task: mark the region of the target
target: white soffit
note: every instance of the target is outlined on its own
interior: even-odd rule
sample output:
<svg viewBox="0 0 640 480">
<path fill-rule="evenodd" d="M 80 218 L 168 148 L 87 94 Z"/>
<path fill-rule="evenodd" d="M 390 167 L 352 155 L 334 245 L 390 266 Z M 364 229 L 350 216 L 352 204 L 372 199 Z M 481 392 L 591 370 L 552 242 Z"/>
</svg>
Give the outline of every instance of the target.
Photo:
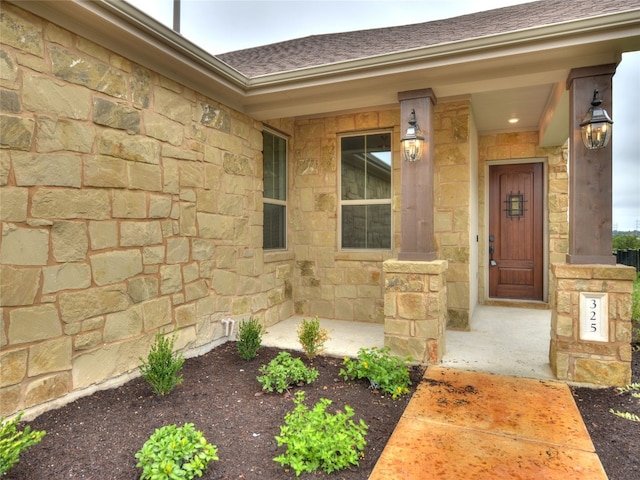
<svg viewBox="0 0 640 480">
<path fill-rule="evenodd" d="M 471 98 L 478 131 L 483 134 L 513 130 L 518 131 L 537 131 L 548 99 L 554 87 L 553 83 L 520 88 L 481 92 L 472 94 Z M 510 124 L 508 120 L 515 117 L 519 120 L 516 124 Z"/>
</svg>

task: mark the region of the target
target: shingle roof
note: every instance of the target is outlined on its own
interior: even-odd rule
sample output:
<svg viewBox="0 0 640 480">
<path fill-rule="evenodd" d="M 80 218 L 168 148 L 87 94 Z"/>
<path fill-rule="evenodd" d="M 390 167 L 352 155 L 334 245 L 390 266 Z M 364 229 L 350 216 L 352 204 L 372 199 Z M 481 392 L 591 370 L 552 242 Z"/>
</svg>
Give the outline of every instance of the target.
<svg viewBox="0 0 640 480">
<path fill-rule="evenodd" d="M 217 55 L 219 59 L 250 78 L 339 62 L 364 58 L 452 42 L 466 40 L 550 25 L 576 20 L 632 10 L 640 9 L 640 0 L 542 0 L 533 2 L 441 20 L 411 25 L 332 34 L 318 35 Z"/>
</svg>

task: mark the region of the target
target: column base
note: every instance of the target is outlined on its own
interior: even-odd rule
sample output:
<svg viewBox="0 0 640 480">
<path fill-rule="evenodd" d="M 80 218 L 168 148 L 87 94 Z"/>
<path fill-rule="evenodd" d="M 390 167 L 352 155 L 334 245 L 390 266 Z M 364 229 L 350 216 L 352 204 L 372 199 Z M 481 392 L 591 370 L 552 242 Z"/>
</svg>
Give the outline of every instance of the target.
<svg viewBox="0 0 640 480">
<path fill-rule="evenodd" d="M 413 362 L 424 364 L 436 364 L 440 362 L 446 350 L 445 340 L 447 303 L 445 275 L 449 264 L 444 260 L 426 261 L 407 261 L 399 260 L 386 260 L 383 264 L 385 290 L 384 301 L 385 323 L 385 345 L 389 347 L 393 355 L 403 357 L 409 356 Z"/>
<path fill-rule="evenodd" d="M 632 331 L 630 309 L 635 269 L 631 267 L 598 265 L 553 264 L 551 269 L 553 290 L 550 351 L 549 358 L 553 373 L 560 380 L 602 386 L 625 386 L 631 381 L 631 339 Z M 595 314 L 589 310 L 589 303 L 582 300 L 586 296 L 590 299 L 592 295 L 608 307 Z M 596 317 L 602 314 L 603 318 L 598 321 Z"/>
</svg>

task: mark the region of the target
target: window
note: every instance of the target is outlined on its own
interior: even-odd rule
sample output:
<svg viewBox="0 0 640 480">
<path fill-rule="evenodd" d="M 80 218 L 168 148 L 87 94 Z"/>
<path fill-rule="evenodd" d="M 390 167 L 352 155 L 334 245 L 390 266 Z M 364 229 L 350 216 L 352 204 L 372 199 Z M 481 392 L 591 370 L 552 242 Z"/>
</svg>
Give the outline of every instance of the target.
<svg viewBox="0 0 640 480">
<path fill-rule="evenodd" d="M 287 154 L 287 141 L 283 138 L 266 131 L 263 134 L 263 182 L 264 186 L 263 201 L 264 212 L 263 249 L 286 249 L 286 212 L 287 178 L 286 166 Z"/>
<path fill-rule="evenodd" d="M 391 249 L 391 133 L 375 133 L 373 134 L 340 137 L 341 176 L 341 248 L 346 249 Z"/>
</svg>

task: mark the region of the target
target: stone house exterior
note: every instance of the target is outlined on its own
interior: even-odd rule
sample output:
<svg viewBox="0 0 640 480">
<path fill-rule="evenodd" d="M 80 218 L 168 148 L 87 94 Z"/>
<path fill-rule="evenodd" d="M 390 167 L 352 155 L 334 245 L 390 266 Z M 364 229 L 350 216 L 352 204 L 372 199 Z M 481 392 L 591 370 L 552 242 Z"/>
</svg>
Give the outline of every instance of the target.
<svg viewBox="0 0 640 480">
<path fill-rule="evenodd" d="M 0 416 L 43 407 L 130 379 L 157 331 L 175 331 L 179 348 L 194 356 L 227 341 L 227 321 L 256 317 L 268 327 L 295 314 L 385 324 L 385 342 L 394 350 L 426 363 L 439 361 L 445 350 L 445 328 L 467 330 L 476 304 L 495 303 L 553 309 L 550 360 L 557 378 L 588 383 L 623 384 L 628 381 L 630 357 L 630 295 L 634 272 L 600 258 L 607 241 L 595 242 L 600 251 L 583 253 L 571 205 L 572 159 L 579 151 L 569 118 L 574 109 L 571 81 L 604 82 L 605 105 L 610 109 L 610 81 L 622 52 L 640 49 L 640 0 L 616 1 L 603 5 L 545 1 L 420 25 L 313 37 L 212 57 L 125 4 L 112 2 L 3 2 L 0 8 L 0 221 Z M 505 165 L 539 165 L 540 180 L 539 291 L 534 299 L 491 292 L 491 175 Z M 420 92 L 420 99 L 433 98 L 421 120 L 431 152 L 417 169 L 429 164 L 433 197 L 418 202 L 429 206 L 435 258 L 402 260 L 407 194 L 400 140 L 408 125 L 402 92 Z M 579 336 L 581 298 L 585 294 L 605 294 L 607 337 L 595 343 Z M 490 113 L 524 100 L 522 127 L 497 127 Z M 359 167 L 347 168 L 357 158 L 365 158 L 370 204 L 361 202 Z M 267 166 L 266 137 L 284 142 L 286 151 Z M 350 145 L 361 140 L 382 145 L 348 155 Z M 583 117 L 591 98 L 576 100 L 575 117 Z M 264 249 L 267 222 L 277 248 Z M 286 187 L 264 184 L 282 174 Z M 510 225 L 517 223 L 529 206 L 517 211 Z M 361 212 L 383 212 L 371 220 Z M 526 202 L 517 192 L 507 200 Z M 272 189 L 281 196 L 265 198 Z"/>
</svg>

